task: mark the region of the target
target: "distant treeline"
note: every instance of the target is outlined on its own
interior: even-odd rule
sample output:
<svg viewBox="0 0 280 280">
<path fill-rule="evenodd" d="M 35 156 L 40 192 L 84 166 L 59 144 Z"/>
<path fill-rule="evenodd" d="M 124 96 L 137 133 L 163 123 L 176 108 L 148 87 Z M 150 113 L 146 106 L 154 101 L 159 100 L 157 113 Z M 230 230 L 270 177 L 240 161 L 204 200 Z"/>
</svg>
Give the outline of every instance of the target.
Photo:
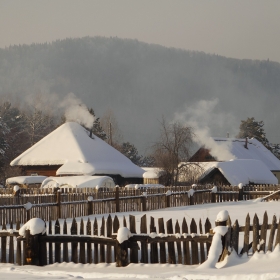
<svg viewBox="0 0 280 280">
<path fill-rule="evenodd" d="M 71 39 L 59 40 L 52 43 L 11 46 L 0 50 L 0 95 L 24 99 L 27 95 L 40 93 L 47 94 L 54 93 L 62 98 L 71 91 L 89 107 L 92 107 L 100 117 L 106 109 L 113 109 L 125 135 L 129 135 L 128 141 L 134 143 L 143 152 L 157 136 L 158 121 L 163 114 L 168 119 L 172 119 L 175 112 L 184 110 L 186 105 L 190 107 L 198 101 L 218 98 L 219 102 L 215 111 L 226 114 L 230 113 L 236 117 L 236 128 L 238 128 L 240 120 L 252 115 L 266 123 L 266 130 L 272 142 L 279 142 L 275 135 L 279 120 L 280 64 L 272 61 L 243 60 L 228 58 L 217 55 L 152 45 L 133 40 L 114 38 L 92 37 L 85 37 L 80 39 Z M 214 136 L 225 136 L 232 126 L 216 126 L 213 131 Z"/>
</svg>

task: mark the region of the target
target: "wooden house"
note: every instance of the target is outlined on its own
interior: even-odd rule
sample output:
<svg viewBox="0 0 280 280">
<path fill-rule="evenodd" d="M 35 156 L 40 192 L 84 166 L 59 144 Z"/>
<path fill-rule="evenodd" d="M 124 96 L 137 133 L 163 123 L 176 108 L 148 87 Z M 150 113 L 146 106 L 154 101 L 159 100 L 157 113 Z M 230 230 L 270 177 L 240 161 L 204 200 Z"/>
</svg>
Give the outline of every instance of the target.
<svg viewBox="0 0 280 280">
<path fill-rule="evenodd" d="M 270 151 L 261 143 L 255 138 L 249 139 L 224 138 L 223 138 L 214 138 L 215 143 L 218 148 L 220 144 L 223 148 L 227 147 L 227 149 L 232 155 L 234 159 L 249 159 L 260 160 L 274 175 L 277 179 L 279 184 L 280 180 L 280 160 Z M 205 147 L 201 147 L 189 160 L 191 162 L 209 162 L 218 161 L 218 159 L 211 154 L 211 149 Z"/>
<path fill-rule="evenodd" d="M 130 183 L 140 184 L 143 183 L 143 176 L 144 170 L 134 164 L 126 157 L 107 143 L 96 136 L 91 134 L 83 127 L 77 123 L 69 122 L 62 125 L 20 155 L 11 162 L 11 166 L 20 166 L 26 176 L 33 174 L 48 176 L 73 176 L 77 175 L 102 176 L 109 176 L 113 178 L 116 185 L 123 186 Z"/>
</svg>

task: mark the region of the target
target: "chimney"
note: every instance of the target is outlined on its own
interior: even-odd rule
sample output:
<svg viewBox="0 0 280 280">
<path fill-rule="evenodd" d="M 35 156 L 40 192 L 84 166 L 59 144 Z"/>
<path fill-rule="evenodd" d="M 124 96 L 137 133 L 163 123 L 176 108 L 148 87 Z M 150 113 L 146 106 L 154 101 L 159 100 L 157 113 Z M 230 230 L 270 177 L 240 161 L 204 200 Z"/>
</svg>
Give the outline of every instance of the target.
<svg viewBox="0 0 280 280">
<path fill-rule="evenodd" d="M 244 146 L 247 150 L 248 148 L 248 137 L 245 138 L 245 144 Z"/>
</svg>

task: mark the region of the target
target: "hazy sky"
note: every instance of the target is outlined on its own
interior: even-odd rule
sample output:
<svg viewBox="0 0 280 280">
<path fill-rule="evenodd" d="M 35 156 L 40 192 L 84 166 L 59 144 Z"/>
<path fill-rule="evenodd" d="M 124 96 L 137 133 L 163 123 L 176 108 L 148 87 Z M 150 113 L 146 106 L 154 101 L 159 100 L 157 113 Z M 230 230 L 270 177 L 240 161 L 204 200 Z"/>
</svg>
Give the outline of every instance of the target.
<svg viewBox="0 0 280 280">
<path fill-rule="evenodd" d="M 268 59 L 280 62 L 280 0 L 271 1 L 247 0 L 194 0 L 186 1 L 172 0 L 168 1 L 162 0 L 101 0 L 97 1 L 89 0 L 0 0 L 0 47 L 18 44 L 25 44 L 47 42 L 68 37 L 99 36 L 137 39 L 149 43 L 154 43 L 170 47 L 202 51 L 209 53 L 214 53 L 228 57 L 258 59 Z"/>
</svg>

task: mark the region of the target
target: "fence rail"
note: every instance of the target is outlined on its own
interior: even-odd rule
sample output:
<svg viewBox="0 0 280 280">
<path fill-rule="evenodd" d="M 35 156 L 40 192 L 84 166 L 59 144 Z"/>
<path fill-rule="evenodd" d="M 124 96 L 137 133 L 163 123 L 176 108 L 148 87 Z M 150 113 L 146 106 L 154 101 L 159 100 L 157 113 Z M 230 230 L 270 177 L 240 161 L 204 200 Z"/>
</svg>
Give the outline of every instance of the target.
<svg viewBox="0 0 280 280">
<path fill-rule="evenodd" d="M 55 220 L 61 218 L 72 218 L 80 216 L 86 216 L 94 214 L 100 214 L 120 212 L 143 211 L 157 210 L 165 208 L 210 203 L 218 203 L 228 201 L 246 200 L 260 198 L 267 200 L 278 200 L 280 196 L 279 184 L 278 186 L 251 186 L 243 188 L 223 186 L 224 187 L 209 187 L 204 189 L 200 186 L 194 189 L 187 187 L 151 189 L 144 193 L 138 190 L 128 191 L 119 190 L 118 187 L 115 192 L 102 193 L 80 192 L 76 193 L 72 191 L 68 193 L 59 192 L 46 194 L 23 195 L 22 197 L 0 197 L 0 224 L 9 223 L 18 221 L 24 223 L 31 218 L 36 217 L 46 220 Z"/>
</svg>

